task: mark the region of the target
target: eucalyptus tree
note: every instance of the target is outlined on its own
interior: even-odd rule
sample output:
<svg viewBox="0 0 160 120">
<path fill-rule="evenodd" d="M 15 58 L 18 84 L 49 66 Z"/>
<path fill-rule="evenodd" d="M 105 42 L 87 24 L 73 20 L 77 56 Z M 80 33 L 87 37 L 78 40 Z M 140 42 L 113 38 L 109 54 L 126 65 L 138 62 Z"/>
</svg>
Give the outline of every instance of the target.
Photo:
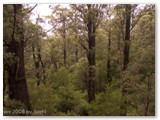
<svg viewBox="0 0 160 120">
<path fill-rule="evenodd" d="M 70 44 L 66 44 L 68 43 L 68 38 L 67 38 L 69 26 L 67 25 L 71 22 L 70 19 L 69 15 L 70 17 L 69 9 L 65 7 L 59 5 L 53 6 L 55 5 L 50 5 L 51 10 L 52 8 L 52 12 L 51 16 L 48 16 L 48 17 L 50 20 L 51 25 L 55 28 L 54 31 L 54 33 L 56 33 L 62 37 L 63 45 L 62 43 L 63 51 L 63 64 L 66 68 L 67 64 L 67 49 L 69 45 Z"/>
<path fill-rule="evenodd" d="M 4 5 L 4 14 L 3 12 L 4 17 L 3 21 L 4 25 L 4 40 L 3 38 L 4 44 L 4 61 L 5 71 L 7 74 L 5 78 L 9 89 L 9 98 L 18 100 L 25 104 L 25 105 L 27 109 L 31 109 L 31 107 L 29 99 L 28 90 L 26 80 L 25 68 L 24 63 L 24 49 L 25 45 L 24 36 L 24 20 L 26 13 L 25 11 L 24 13 L 24 9 L 22 4 L 15 4 L 11 5 Z"/>
<path fill-rule="evenodd" d="M 95 74 L 96 63 L 95 56 L 96 38 L 96 31 L 103 18 L 103 10 L 106 6 L 107 5 L 97 4 L 84 4 L 78 5 L 78 4 L 76 5 L 72 5 L 72 8 L 76 10 L 80 13 L 81 17 L 79 19 L 84 22 L 84 25 L 87 37 L 87 42 L 88 46 L 86 47 L 87 46 L 83 47 L 87 50 L 88 68 L 88 85 L 87 89 L 88 93 L 88 101 L 89 103 L 95 100 Z"/>
</svg>

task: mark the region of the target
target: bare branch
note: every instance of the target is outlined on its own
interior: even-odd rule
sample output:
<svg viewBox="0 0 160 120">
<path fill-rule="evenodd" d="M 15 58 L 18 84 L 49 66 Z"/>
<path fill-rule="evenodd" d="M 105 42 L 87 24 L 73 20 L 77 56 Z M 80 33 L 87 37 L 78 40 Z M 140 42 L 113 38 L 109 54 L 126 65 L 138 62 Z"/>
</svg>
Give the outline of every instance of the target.
<svg viewBox="0 0 160 120">
<path fill-rule="evenodd" d="M 31 12 L 37 5 L 37 4 L 27 12 L 27 14 Z"/>
</svg>

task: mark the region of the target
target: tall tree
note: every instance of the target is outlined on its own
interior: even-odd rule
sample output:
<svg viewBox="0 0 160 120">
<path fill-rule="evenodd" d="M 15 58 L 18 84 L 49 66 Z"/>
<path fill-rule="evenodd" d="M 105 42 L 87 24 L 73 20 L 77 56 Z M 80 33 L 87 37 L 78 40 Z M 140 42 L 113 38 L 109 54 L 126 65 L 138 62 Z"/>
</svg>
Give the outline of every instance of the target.
<svg viewBox="0 0 160 120">
<path fill-rule="evenodd" d="M 52 7 L 50 6 L 51 9 L 53 9 L 52 14 L 53 15 L 49 16 L 50 21 L 53 27 L 56 26 L 56 29 L 59 33 L 62 38 L 63 44 L 62 43 L 63 49 L 63 64 L 66 68 L 67 62 L 67 47 L 68 47 L 67 43 L 68 41 L 66 35 L 67 37 L 68 22 L 69 24 L 68 14 L 69 16 L 68 12 L 69 13 L 67 8 L 63 7 L 62 7 L 59 5 Z M 56 18 L 55 16 L 56 14 Z"/>
<path fill-rule="evenodd" d="M 88 88 L 88 101 L 90 102 L 94 100 L 95 98 L 95 35 L 96 37 L 95 33 L 96 31 L 95 22 L 93 20 L 94 15 L 93 15 L 92 11 L 92 7 L 94 7 L 90 4 L 87 5 L 88 9 L 88 19 L 87 23 L 88 33 L 88 49 L 89 47 L 88 51 L 89 49 L 88 54 L 88 60 L 89 68 L 88 75 L 89 73 Z"/>
<path fill-rule="evenodd" d="M 88 65 L 88 85 L 87 89 L 88 93 L 88 101 L 89 103 L 95 100 L 95 72 L 96 64 L 95 57 L 96 39 L 96 30 L 98 27 L 101 21 L 102 21 L 103 15 L 102 9 L 105 8 L 106 5 L 92 4 L 88 4 L 84 5 L 72 5 L 72 7 L 78 11 L 81 15 L 80 19 L 82 19 L 84 23 L 84 30 L 86 31 L 87 35 L 87 42 L 88 46 L 86 47 L 82 42 L 81 45 L 82 45 L 85 50 L 86 48 L 87 53 Z M 84 33 L 85 35 L 85 32 Z"/>
<path fill-rule="evenodd" d="M 129 4 L 125 6 L 126 18 L 125 28 L 125 32 L 124 47 L 124 52 L 123 67 L 124 72 L 127 68 L 127 66 L 129 62 L 129 56 L 130 42 L 130 33 L 131 19 L 131 4 Z"/>
<path fill-rule="evenodd" d="M 110 82 L 111 82 L 111 78 L 112 80 L 111 75 L 111 69 L 110 60 L 110 56 L 111 42 L 111 26 L 110 26 L 108 34 L 108 54 L 107 67 L 107 81 Z"/>
<path fill-rule="evenodd" d="M 37 86 L 39 86 L 41 81 L 40 68 L 40 64 L 41 64 L 43 72 L 43 82 L 45 85 L 46 74 L 46 70 L 44 62 L 42 61 L 41 48 L 41 43 L 42 37 L 44 34 L 40 25 L 38 25 L 39 22 L 43 22 L 43 21 L 39 16 L 39 14 L 36 20 L 36 25 L 34 25 L 32 24 L 33 29 L 37 32 L 31 33 L 31 35 L 35 37 L 31 38 L 30 36 L 30 38 L 32 41 L 32 48 L 33 56 L 33 60 L 35 64 L 36 74 L 37 82 Z"/>
<path fill-rule="evenodd" d="M 125 32 L 124 47 L 124 51 L 123 66 L 123 70 L 124 72 L 127 68 L 129 62 L 129 58 L 130 42 L 130 32 L 131 16 L 131 4 L 126 4 L 125 7 L 125 12 L 126 16 L 125 20 L 126 18 L 125 27 Z M 126 114 L 127 116 L 127 112 L 126 97 L 126 92 L 127 94 L 126 85 L 126 80 L 122 80 L 122 100 L 121 111 L 121 115 L 125 116 Z"/>
<path fill-rule="evenodd" d="M 7 49 L 4 54 L 10 54 L 10 58 L 12 55 L 11 61 L 7 61 L 7 59 L 5 59 L 4 65 L 5 63 L 8 78 L 7 78 L 9 89 L 9 98 L 18 100 L 25 104 L 25 107 L 26 105 L 27 109 L 31 109 L 31 106 L 29 100 L 28 90 L 26 80 L 25 70 L 24 63 L 24 31 L 23 26 L 24 22 L 23 19 L 24 15 L 22 12 L 23 6 L 20 4 L 14 4 L 12 5 L 4 5 L 4 9 L 12 9 L 13 13 L 10 11 L 7 13 L 4 12 L 4 23 L 6 22 L 5 20 L 7 15 L 12 16 L 13 14 L 13 19 L 11 16 L 11 23 L 6 23 L 9 24 L 13 24 L 12 27 L 12 32 L 10 33 L 8 33 L 9 39 L 10 38 L 9 40 L 4 38 L 4 45 Z M 4 34 L 7 34 L 6 32 L 5 30 Z M 7 28 L 3 28 L 6 30 L 7 30 Z M 3 35 L 5 36 L 7 35 Z"/>
</svg>

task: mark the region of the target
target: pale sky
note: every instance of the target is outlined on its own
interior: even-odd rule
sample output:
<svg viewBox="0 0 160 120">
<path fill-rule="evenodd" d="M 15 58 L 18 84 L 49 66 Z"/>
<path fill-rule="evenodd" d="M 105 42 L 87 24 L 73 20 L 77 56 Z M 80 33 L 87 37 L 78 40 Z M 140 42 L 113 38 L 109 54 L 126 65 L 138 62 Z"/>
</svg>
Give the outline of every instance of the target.
<svg viewBox="0 0 160 120">
<path fill-rule="evenodd" d="M 46 16 L 51 15 L 52 11 L 49 7 L 49 4 L 38 4 L 35 9 L 33 9 L 32 13 L 34 14 L 30 17 L 33 23 L 37 22 L 36 21 L 36 17 L 37 19 L 38 15 L 42 18 L 44 18 Z M 41 24 L 41 25 L 44 29 L 48 30 L 52 28 L 52 26 L 48 24 L 48 21 L 44 21 L 47 22 L 45 24 Z M 30 6 L 34 6 L 36 4 L 30 4 Z"/>
<path fill-rule="evenodd" d="M 38 14 L 41 18 L 45 19 L 45 23 L 42 23 L 40 24 L 45 31 L 49 30 L 53 27 L 49 24 L 48 25 L 48 20 L 44 17 L 50 15 L 51 15 L 52 11 L 49 7 L 49 5 L 58 5 L 56 4 L 39 4 L 35 7 L 37 8 L 34 8 L 32 12 L 34 14 L 32 15 L 31 15 L 30 19 L 31 19 L 34 24 L 35 24 L 36 20 L 36 19 L 38 16 Z M 141 4 L 137 7 L 142 7 L 142 9 L 145 5 L 146 4 Z M 65 7 L 69 6 L 69 4 L 60 4 Z M 29 4 L 31 7 L 35 6 L 35 4 Z M 51 35 L 52 33 L 53 32 L 49 32 L 48 35 Z"/>
<path fill-rule="evenodd" d="M 44 30 L 45 28 L 45 31 L 49 30 L 53 27 L 49 24 L 48 25 L 48 20 L 44 17 L 50 15 L 51 15 L 52 11 L 49 7 L 49 5 L 58 5 L 56 4 L 39 4 L 35 7 L 37 8 L 34 8 L 32 12 L 34 14 L 32 15 L 31 15 L 30 19 L 31 19 L 34 24 L 35 24 L 36 20 L 36 19 L 38 16 L 38 14 L 41 18 L 45 19 L 45 23 L 43 25 L 42 23 L 40 24 L 43 28 Z M 67 7 L 69 4 L 60 4 L 63 6 Z M 34 4 L 30 4 L 31 7 L 32 5 L 32 7 L 36 5 Z M 53 33 L 49 32 L 50 35 Z"/>
</svg>

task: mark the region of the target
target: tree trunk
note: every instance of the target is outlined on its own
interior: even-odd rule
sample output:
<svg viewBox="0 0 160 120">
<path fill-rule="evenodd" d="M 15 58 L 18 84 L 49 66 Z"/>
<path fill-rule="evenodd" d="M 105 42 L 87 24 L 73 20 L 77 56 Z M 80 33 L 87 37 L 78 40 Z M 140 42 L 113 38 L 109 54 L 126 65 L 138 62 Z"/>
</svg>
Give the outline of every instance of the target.
<svg viewBox="0 0 160 120">
<path fill-rule="evenodd" d="M 54 57 L 54 55 L 52 55 L 51 58 L 52 64 L 54 64 L 55 71 L 59 70 L 58 69 L 57 61 Z"/>
<path fill-rule="evenodd" d="M 111 29 L 109 29 L 108 42 L 108 55 L 107 68 L 107 80 L 110 84 L 111 80 L 111 77 L 110 72 L 111 74 L 110 63 L 110 56 L 111 42 Z"/>
<path fill-rule="evenodd" d="M 123 67 L 124 72 L 125 71 L 129 62 L 129 55 L 130 41 L 130 26 L 131 12 L 131 5 L 126 5 L 126 9 L 125 7 L 126 11 L 126 29 L 124 30 L 126 30 L 125 34 L 124 47 L 124 52 Z"/>
<path fill-rule="evenodd" d="M 35 64 L 36 72 L 37 86 L 41 85 L 40 84 L 40 61 L 39 61 L 37 57 L 36 59 L 36 56 L 35 51 L 36 53 L 35 48 L 33 43 L 32 45 L 33 59 Z"/>
<path fill-rule="evenodd" d="M 66 42 L 64 40 L 64 50 L 63 48 L 64 56 L 64 65 L 66 68 Z"/>
<path fill-rule="evenodd" d="M 10 53 L 14 54 L 14 62 L 7 66 L 8 76 L 9 94 L 9 98 L 11 99 L 15 99 L 20 101 L 25 104 L 25 105 L 30 111 L 31 107 L 31 104 L 30 106 L 28 91 L 26 79 L 25 73 L 24 60 L 24 43 L 23 26 L 23 21 L 22 17 L 20 20 L 19 16 L 20 18 L 22 14 L 21 12 L 22 6 L 21 4 L 15 4 L 13 5 L 14 13 L 13 24 L 12 42 L 11 42 L 9 47 L 8 50 Z M 17 37 L 14 36 L 17 35 Z"/>
<path fill-rule="evenodd" d="M 46 67 L 42 60 L 40 47 L 38 45 L 38 59 L 41 64 L 43 71 L 43 82 L 45 85 L 46 81 L 46 68 L 44 67 Z"/>
<path fill-rule="evenodd" d="M 6 85 L 6 78 L 7 80 L 6 76 L 7 78 L 6 73 L 6 69 L 7 71 L 5 62 L 4 60 L 3 69 L 3 105 L 5 108 L 4 96 L 5 98 Z"/>
<path fill-rule="evenodd" d="M 124 72 L 127 68 L 129 61 L 129 56 L 130 40 L 130 27 L 131 11 L 131 4 L 127 4 L 125 7 L 126 17 L 125 33 L 124 46 L 124 53 L 123 66 L 123 70 Z M 121 110 L 121 114 L 122 116 L 126 116 L 127 115 L 127 111 L 126 98 L 126 92 L 127 94 L 126 87 L 126 82 L 123 78 L 122 83 L 122 99 Z"/>
<path fill-rule="evenodd" d="M 117 33 L 117 46 L 118 58 L 117 56 L 118 62 L 117 60 L 119 67 L 120 65 L 120 72 L 123 68 L 122 58 L 121 60 L 123 52 L 121 49 L 121 34 L 119 33 Z"/>
<path fill-rule="evenodd" d="M 86 5 L 88 6 L 88 12 L 89 10 L 88 18 L 88 22 L 87 26 L 88 30 L 88 46 L 89 50 L 88 51 L 88 61 L 89 69 L 88 73 L 89 77 L 88 84 L 88 101 L 89 103 L 93 101 L 94 99 L 95 101 L 95 27 L 92 17 L 91 6 L 90 4 Z"/>
<path fill-rule="evenodd" d="M 149 107 L 150 101 L 150 97 L 151 87 L 151 83 L 149 75 L 148 77 L 148 82 L 147 80 L 148 84 L 147 89 L 147 94 L 146 103 L 144 115 L 147 116 L 148 114 Z"/>
<path fill-rule="evenodd" d="M 78 62 L 78 44 L 76 44 L 75 57 L 76 55 L 76 62 Z"/>
<path fill-rule="evenodd" d="M 66 60 L 67 56 L 66 43 L 66 29 L 65 25 L 66 27 L 65 18 L 63 21 L 63 47 L 64 61 L 64 65 L 66 68 Z"/>
</svg>

